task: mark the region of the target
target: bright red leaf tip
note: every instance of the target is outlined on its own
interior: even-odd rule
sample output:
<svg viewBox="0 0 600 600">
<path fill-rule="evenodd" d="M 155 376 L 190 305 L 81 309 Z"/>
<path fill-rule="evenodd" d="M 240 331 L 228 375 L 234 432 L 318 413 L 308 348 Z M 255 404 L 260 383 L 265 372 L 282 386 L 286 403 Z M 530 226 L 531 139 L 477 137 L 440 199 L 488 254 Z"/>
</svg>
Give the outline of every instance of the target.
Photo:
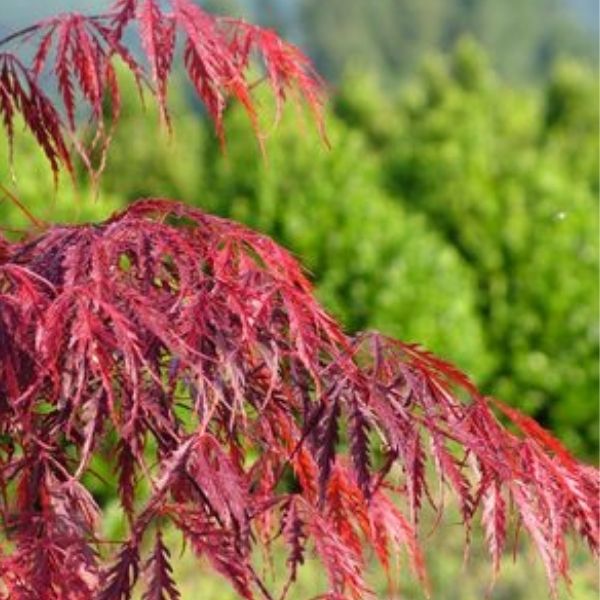
<svg viewBox="0 0 600 600">
<path fill-rule="evenodd" d="M 390 576 L 395 553 L 406 553 L 416 578 L 428 587 L 418 525 L 425 498 L 443 508 L 429 473 L 456 496 L 466 531 L 481 519 L 495 571 L 499 568 L 509 529 L 519 522 L 534 544 L 544 564 L 552 592 L 567 573 L 566 535 L 573 532 L 598 551 L 598 470 L 578 463 L 549 434 L 512 409 L 482 397 L 472 383 L 454 367 L 419 348 L 372 333 L 349 337 L 317 304 L 300 266 L 273 241 L 240 225 L 173 202 L 149 198 L 96 225 L 52 227 L 31 242 L 4 243 L 0 275 L 0 504 L 5 528 L 0 550 L 0 582 L 11 599 L 33 598 L 42 589 L 47 600 L 129 599 L 137 581 L 148 598 L 178 599 L 166 542 L 159 533 L 166 524 L 179 529 L 195 553 L 206 558 L 242 598 L 284 598 L 307 552 L 315 552 L 329 578 L 328 598 L 360 599 L 374 597 L 365 576 L 370 549 Z M 127 539 L 111 554 L 98 537 L 99 506 L 81 483 L 96 452 L 105 453 L 117 471 L 118 493 L 130 523 Z M 280 538 L 289 550 L 287 579 L 272 586 L 263 580 L 253 547 Z M 515 423 L 515 433 L 504 428 L 493 413 L 497 406 Z M 147 495 L 137 485 L 141 478 L 151 479 Z"/>
</svg>

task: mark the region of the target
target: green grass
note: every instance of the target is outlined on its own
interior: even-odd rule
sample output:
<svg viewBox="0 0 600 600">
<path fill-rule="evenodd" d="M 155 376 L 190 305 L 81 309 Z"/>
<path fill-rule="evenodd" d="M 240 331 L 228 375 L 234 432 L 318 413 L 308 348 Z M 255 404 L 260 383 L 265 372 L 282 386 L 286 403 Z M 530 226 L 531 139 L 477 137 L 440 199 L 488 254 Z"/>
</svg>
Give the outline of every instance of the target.
<svg viewBox="0 0 600 600">
<path fill-rule="evenodd" d="M 528 542 L 521 542 L 514 561 L 512 554 L 506 556 L 496 582 L 490 592 L 491 565 L 479 528 L 474 533 L 468 563 L 463 563 L 464 535 L 462 526 L 453 523 L 450 509 L 442 524 L 429 537 L 427 526 L 422 527 L 428 571 L 431 582 L 431 597 L 435 600 L 539 600 L 550 597 L 543 567 L 534 550 Z M 179 585 L 183 600 L 235 600 L 239 598 L 222 578 L 211 571 L 206 560 L 195 558 L 189 548 L 179 555 L 182 544 L 177 534 L 171 530 L 166 537 L 170 543 L 175 578 Z M 598 574 L 595 562 L 583 547 L 571 547 L 572 571 L 571 595 L 563 584 L 560 588 L 558 598 L 562 600 L 597 600 L 599 587 Z M 395 590 L 390 594 L 385 574 L 373 564 L 373 576 L 367 578 L 374 587 L 378 600 L 412 600 L 426 597 L 425 593 L 412 576 L 404 556 L 394 568 L 393 575 L 397 583 Z M 288 600 L 308 600 L 325 592 L 328 579 L 319 562 L 308 553 L 306 564 L 300 569 L 297 583 L 288 594 Z M 281 546 L 274 550 L 273 564 L 261 570 L 269 589 L 277 599 L 285 579 L 285 554 Z M 256 566 L 266 563 L 257 555 Z M 140 597 L 144 582 L 137 588 Z"/>
</svg>

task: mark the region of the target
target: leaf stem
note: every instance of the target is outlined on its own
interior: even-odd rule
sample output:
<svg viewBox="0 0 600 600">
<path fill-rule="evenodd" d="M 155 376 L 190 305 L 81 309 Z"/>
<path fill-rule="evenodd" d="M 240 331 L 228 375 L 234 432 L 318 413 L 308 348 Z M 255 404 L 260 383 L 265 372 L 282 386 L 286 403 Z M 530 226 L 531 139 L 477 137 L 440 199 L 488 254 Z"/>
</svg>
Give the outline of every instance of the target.
<svg viewBox="0 0 600 600">
<path fill-rule="evenodd" d="M 39 29 L 43 25 L 39 21 L 38 23 L 16 31 L 1 39 L 0 40 L 0 46 L 4 45 L 20 37 L 34 32 Z"/>
<path fill-rule="evenodd" d="M 65 15 L 70 15 L 81 14 L 76 12 L 72 12 L 70 13 L 65 13 L 49 20 L 41 20 L 29 26 L 16 31 L 0 39 L 0 46 L 7 44 L 14 40 L 32 33 Z M 114 12 L 109 12 L 104 14 L 81 15 L 86 19 L 95 21 L 110 18 L 114 16 Z"/>
</svg>

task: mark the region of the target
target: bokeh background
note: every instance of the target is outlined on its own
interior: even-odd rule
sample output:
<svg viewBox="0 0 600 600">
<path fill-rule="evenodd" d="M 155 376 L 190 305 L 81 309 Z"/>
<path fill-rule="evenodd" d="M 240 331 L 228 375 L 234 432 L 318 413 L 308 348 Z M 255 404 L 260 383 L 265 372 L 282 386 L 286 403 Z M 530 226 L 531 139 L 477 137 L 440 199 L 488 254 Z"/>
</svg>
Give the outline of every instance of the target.
<svg viewBox="0 0 600 600">
<path fill-rule="evenodd" d="M 140 196 L 170 196 L 241 221 L 268 234 L 292 250 L 312 274 L 320 300 L 351 331 L 375 328 L 408 341 L 417 341 L 468 371 L 486 394 L 495 395 L 535 416 L 580 457 L 598 462 L 599 279 L 598 8 L 597 0 L 232 0 L 212 0 L 203 4 L 217 12 L 242 15 L 275 29 L 304 48 L 327 80 L 331 95 L 327 119 L 330 150 L 319 139 L 308 121 L 291 108 L 268 141 L 265 161 L 241 112 L 232 106 L 227 115 L 227 150 L 225 155 L 180 73 L 170 88 L 176 130 L 171 140 L 161 129 L 153 106 L 141 110 L 133 84 L 124 79 L 124 112 L 96 198 L 84 176 L 75 192 L 67 180 L 56 191 L 43 158 L 28 137 L 18 138 L 12 172 L 4 143 L 0 148 L 0 182 L 15 192 L 37 217 L 48 221 L 101 219 Z M 483 551 L 476 543 L 471 565 L 462 570 L 462 540 L 451 524 L 434 535 L 430 560 L 436 598 L 482 598 L 490 580 Z M 92 13 L 111 4 L 101 0 L 3 0 L 0 10 L 0 36 L 57 11 L 77 9 Z M 509 564 L 491 598 L 538 598 L 544 593 L 542 569 L 527 558 L 516 566 Z M 585 556 L 576 552 L 575 598 L 597 598 L 597 576 Z M 19 230 L 28 226 L 27 219 L 10 201 L 0 202 L 0 224 Z M 184 558 L 176 567 L 190 587 L 184 598 L 198 598 L 196 564 Z M 316 594 L 320 575 L 308 566 L 297 599 Z M 226 589 L 208 582 L 201 598 L 228 598 Z M 110 505 L 112 490 L 97 488 L 96 495 Z M 121 527 L 117 516 L 105 526 L 113 533 Z M 408 581 L 402 597 L 418 597 Z M 272 108 L 266 95 L 262 102 L 268 116 Z"/>
</svg>

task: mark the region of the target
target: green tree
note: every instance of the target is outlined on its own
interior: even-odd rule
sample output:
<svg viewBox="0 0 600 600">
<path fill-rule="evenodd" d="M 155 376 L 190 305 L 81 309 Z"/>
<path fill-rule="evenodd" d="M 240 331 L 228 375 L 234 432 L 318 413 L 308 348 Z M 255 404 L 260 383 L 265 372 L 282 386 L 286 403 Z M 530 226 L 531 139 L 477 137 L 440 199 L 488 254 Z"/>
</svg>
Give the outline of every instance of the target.
<svg viewBox="0 0 600 600">
<path fill-rule="evenodd" d="M 350 64 L 376 72 L 388 83 L 413 72 L 430 52 L 449 50 L 462 36 L 469 35 L 477 39 L 492 57 L 494 65 L 502 75 L 518 82 L 546 77 L 557 57 L 565 55 L 584 59 L 597 65 L 597 48 L 596 35 L 579 24 L 562 0 L 453 0 L 446 2 L 435 0 L 380 0 L 376 2 L 361 0 L 302 0 L 301 15 L 307 43 L 318 64 L 330 77 L 339 78 Z"/>
<path fill-rule="evenodd" d="M 122 196 L 107 191 L 102 193 L 100 199 L 96 198 L 97 194 L 83 178 L 75 188 L 67 176 L 61 178 L 57 188 L 49 170 L 47 161 L 39 147 L 29 135 L 18 133 L 14 143 L 12 165 L 9 159 L 8 144 L 3 129 L 0 133 L 0 184 L 3 188 L 0 198 L 0 221 L 10 237 L 20 236 L 23 231 L 35 231 L 37 226 L 31 220 L 30 215 L 39 221 L 41 227 L 43 223 L 80 222 L 104 219 L 123 205 Z M 19 205 L 27 207 L 27 211 L 23 210 Z M 22 128 L 16 127 L 17 133 Z"/>
<path fill-rule="evenodd" d="M 126 77 L 122 78 L 123 99 L 122 113 L 102 179 L 102 189 L 120 196 L 128 201 L 147 196 L 159 196 L 177 198 L 195 198 L 201 196 L 204 172 L 202 160 L 202 150 L 205 137 L 212 135 L 210 127 L 203 123 L 198 112 L 192 108 L 190 98 L 186 97 L 183 82 L 183 74 L 179 73 L 169 90 L 169 100 L 171 105 L 172 133 L 167 132 L 165 125 L 160 122 L 158 108 L 149 102 L 144 111 L 140 110 L 138 94 L 133 82 Z"/>
<path fill-rule="evenodd" d="M 386 145 L 382 153 L 389 187 L 409 211 L 427 215 L 428 220 L 460 254 L 477 278 L 479 315 L 495 365 L 484 387 L 490 392 L 506 398 L 542 418 L 545 423 L 561 431 L 571 446 L 591 452 L 597 447 L 598 331 L 598 249 L 597 160 L 597 128 L 597 81 L 579 67 L 560 66 L 544 94 L 531 91 L 518 92 L 495 79 L 478 48 L 466 42 L 459 46 L 450 63 L 433 60 L 395 105 L 398 125 L 393 135 L 388 129 Z M 377 114 L 370 119 L 347 100 L 340 103 L 343 112 L 369 131 L 371 140 L 377 140 Z"/>
</svg>

